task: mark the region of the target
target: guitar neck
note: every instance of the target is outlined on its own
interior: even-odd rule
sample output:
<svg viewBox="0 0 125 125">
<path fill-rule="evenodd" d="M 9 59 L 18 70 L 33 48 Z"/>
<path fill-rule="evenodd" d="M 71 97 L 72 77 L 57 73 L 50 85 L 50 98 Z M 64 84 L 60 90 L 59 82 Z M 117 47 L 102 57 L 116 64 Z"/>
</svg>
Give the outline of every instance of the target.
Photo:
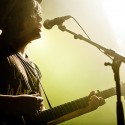
<svg viewBox="0 0 125 125">
<path fill-rule="evenodd" d="M 88 96 L 82 98 L 66 103 L 53 108 L 40 112 L 35 114 L 32 119 L 34 119 L 34 123 L 36 124 L 37 123 L 42 125 L 43 124 L 49 122 L 58 118 L 62 116 L 77 110 L 88 106 Z M 104 98 L 105 99 L 115 95 L 116 93 L 115 88 L 111 88 L 103 91 L 99 91 L 101 92 L 96 93 L 96 95 Z"/>
<path fill-rule="evenodd" d="M 98 91 L 96 94 L 96 95 L 104 98 L 105 99 L 106 99 L 115 95 L 116 95 L 116 88 L 114 87 L 115 88 L 106 89 L 108 90 Z"/>
</svg>

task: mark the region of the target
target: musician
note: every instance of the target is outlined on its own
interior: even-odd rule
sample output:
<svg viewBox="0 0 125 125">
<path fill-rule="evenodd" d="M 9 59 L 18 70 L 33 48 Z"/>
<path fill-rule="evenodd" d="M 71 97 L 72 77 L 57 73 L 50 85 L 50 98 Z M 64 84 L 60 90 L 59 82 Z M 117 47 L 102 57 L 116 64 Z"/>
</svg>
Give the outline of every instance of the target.
<svg viewBox="0 0 125 125">
<path fill-rule="evenodd" d="M 40 80 L 41 82 L 41 74 L 39 68 L 33 62 L 29 60 L 28 56 L 25 52 L 25 49 L 28 43 L 31 43 L 31 41 L 41 38 L 42 18 L 41 8 L 40 4 L 41 0 L 0 0 L 0 28 L 2 32 L 0 36 L 0 113 L 1 111 L 0 120 L 0 125 L 7 125 L 11 124 L 16 125 L 21 125 L 26 124 L 25 118 L 24 118 L 23 114 L 31 115 L 32 114 L 36 113 L 36 111 L 41 111 L 42 113 L 45 109 L 46 110 L 43 99 L 42 94 L 42 90 Z M 52 122 L 54 124 L 56 124 L 64 121 L 78 116 L 94 110 L 105 103 L 105 100 L 101 97 L 97 97 L 94 92 L 89 93 L 88 106 L 85 107 L 67 114 Z"/>
</svg>

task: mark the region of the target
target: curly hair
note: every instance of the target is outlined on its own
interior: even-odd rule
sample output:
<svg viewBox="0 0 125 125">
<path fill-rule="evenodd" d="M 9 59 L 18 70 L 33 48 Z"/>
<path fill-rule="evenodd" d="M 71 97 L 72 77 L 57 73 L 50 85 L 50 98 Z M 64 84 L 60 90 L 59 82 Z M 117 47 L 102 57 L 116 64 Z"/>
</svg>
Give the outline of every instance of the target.
<svg viewBox="0 0 125 125">
<path fill-rule="evenodd" d="M 0 28 L 3 32 L 5 32 L 9 34 L 13 33 L 14 34 L 19 33 L 23 28 L 23 23 L 26 19 L 31 17 L 31 16 L 41 12 L 40 8 L 40 4 L 35 0 L 18 0 L 17 4 L 14 7 L 4 21 L 1 27 Z"/>
</svg>

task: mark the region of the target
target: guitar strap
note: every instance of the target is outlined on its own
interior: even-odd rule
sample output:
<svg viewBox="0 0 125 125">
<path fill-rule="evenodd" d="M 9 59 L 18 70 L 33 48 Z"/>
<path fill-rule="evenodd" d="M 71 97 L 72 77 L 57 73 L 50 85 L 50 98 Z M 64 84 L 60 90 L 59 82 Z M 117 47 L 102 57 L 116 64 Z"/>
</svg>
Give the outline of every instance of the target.
<svg viewBox="0 0 125 125">
<path fill-rule="evenodd" d="M 39 83 L 41 89 L 42 89 L 47 101 L 49 108 L 52 109 L 52 107 L 47 95 L 42 85 L 40 77 L 38 74 L 38 72 L 36 71 L 37 72 L 37 76 Z M 33 70 L 37 70 L 35 69 L 37 68 L 38 71 L 38 69 L 37 65 L 34 64 L 36 68 Z"/>
<path fill-rule="evenodd" d="M 47 95 L 41 83 L 40 84 L 40 85 L 43 91 L 45 96 L 50 109 L 52 109 L 52 107 Z"/>
</svg>

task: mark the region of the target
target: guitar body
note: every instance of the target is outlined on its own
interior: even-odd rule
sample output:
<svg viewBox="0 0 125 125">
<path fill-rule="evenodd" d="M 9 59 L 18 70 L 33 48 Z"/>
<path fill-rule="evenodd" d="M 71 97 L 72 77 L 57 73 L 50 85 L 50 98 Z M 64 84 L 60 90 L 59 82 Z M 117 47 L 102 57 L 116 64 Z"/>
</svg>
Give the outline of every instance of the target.
<svg viewBox="0 0 125 125">
<path fill-rule="evenodd" d="M 10 115 L 6 115 L 5 117 L 1 117 L 0 120 L 0 125 L 48 125 L 46 123 L 42 123 L 42 122 L 41 120 L 39 124 L 39 120 L 35 119 L 34 119 L 31 117 L 27 116 L 23 115 L 25 116 L 14 114 L 15 115 L 12 114 Z"/>
<path fill-rule="evenodd" d="M 35 116 L 35 118 L 33 114 L 33 116 L 28 116 L 24 115 L 23 117 L 25 124 L 23 125 L 47 125 L 47 121 L 40 119 L 40 117 L 39 116 Z"/>
<path fill-rule="evenodd" d="M 24 119 L 21 115 L 15 114 L 11 114 L 7 115 L 1 114 L 0 119 L 0 125 L 25 125 L 25 123 Z"/>
</svg>

